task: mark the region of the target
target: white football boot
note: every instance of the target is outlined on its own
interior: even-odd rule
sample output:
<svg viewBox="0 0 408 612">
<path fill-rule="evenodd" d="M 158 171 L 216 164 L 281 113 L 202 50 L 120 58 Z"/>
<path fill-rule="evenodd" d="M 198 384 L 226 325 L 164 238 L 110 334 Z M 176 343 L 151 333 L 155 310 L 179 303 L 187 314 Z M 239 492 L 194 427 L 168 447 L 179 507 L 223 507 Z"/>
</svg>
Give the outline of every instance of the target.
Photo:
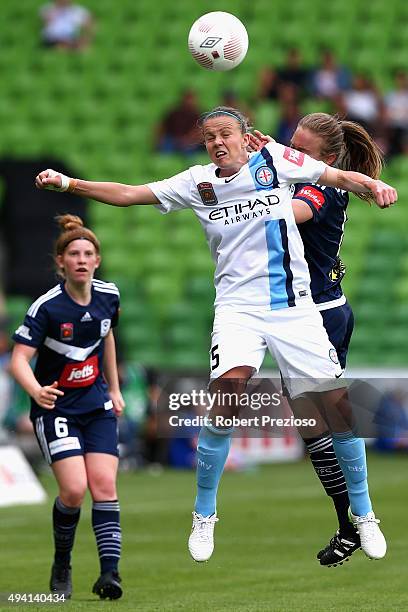
<svg viewBox="0 0 408 612">
<path fill-rule="evenodd" d="M 361 544 L 361 548 L 368 557 L 372 559 L 380 559 L 384 557 L 387 550 L 387 546 L 385 538 L 379 527 L 380 520 L 376 519 L 374 512 L 368 512 L 366 515 L 360 516 L 355 515 L 349 510 L 350 517 L 360 536 Z"/>
<path fill-rule="evenodd" d="M 214 550 L 214 536 L 213 536 L 215 524 L 219 520 L 215 514 L 208 517 L 204 517 L 200 514 L 193 512 L 193 520 L 192 529 L 188 543 L 188 548 L 193 559 L 198 562 L 205 562 L 209 560 Z"/>
</svg>

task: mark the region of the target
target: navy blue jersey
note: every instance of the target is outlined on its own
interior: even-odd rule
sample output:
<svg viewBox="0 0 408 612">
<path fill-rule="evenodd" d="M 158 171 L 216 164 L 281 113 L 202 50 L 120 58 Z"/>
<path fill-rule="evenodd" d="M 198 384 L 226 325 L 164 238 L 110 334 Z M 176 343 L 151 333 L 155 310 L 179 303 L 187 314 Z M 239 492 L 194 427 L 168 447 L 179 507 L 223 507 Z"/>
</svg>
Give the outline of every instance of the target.
<svg viewBox="0 0 408 612">
<path fill-rule="evenodd" d="M 307 203 L 313 214 L 313 218 L 307 222 L 297 225 L 303 241 L 306 260 L 308 264 L 311 278 L 311 290 L 313 299 L 316 304 L 320 304 L 338 299 L 342 297 L 341 281 L 345 273 L 345 269 L 339 257 L 339 253 L 344 231 L 344 225 L 347 219 L 346 211 L 349 200 L 348 193 L 340 189 L 312 184 L 296 184 L 293 197 Z"/>
<path fill-rule="evenodd" d="M 112 327 L 117 325 L 119 306 L 119 291 L 114 284 L 94 279 L 92 283 L 91 300 L 87 306 L 78 305 L 66 292 L 64 283 L 59 284 L 37 299 L 28 310 L 23 324 L 15 332 L 13 338 L 16 342 L 37 348 L 38 354 L 34 373 L 41 386 L 49 385 L 58 380 L 58 388 L 64 391 L 64 395 L 56 400 L 55 408 L 61 414 L 69 415 L 84 414 L 100 409 L 108 410 L 112 407 L 103 373 L 104 339 Z M 49 411 L 40 407 L 31 399 L 31 419 Z"/>
</svg>

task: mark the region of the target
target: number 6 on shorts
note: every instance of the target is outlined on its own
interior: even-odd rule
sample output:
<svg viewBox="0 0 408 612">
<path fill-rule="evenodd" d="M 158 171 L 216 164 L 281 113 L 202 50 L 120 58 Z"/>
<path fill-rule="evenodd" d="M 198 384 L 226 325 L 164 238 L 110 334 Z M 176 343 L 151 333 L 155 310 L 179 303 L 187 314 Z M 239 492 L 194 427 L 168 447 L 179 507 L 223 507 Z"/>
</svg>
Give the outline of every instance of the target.
<svg viewBox="0 0 408 612">
<path fill-rule="evenodd" d="M 68 436 L 69 430 L 68 432 L 67 418 L 63 417 L 57 417 L 54 422 L 56 437 L 60 438 Z"/>
</svg>

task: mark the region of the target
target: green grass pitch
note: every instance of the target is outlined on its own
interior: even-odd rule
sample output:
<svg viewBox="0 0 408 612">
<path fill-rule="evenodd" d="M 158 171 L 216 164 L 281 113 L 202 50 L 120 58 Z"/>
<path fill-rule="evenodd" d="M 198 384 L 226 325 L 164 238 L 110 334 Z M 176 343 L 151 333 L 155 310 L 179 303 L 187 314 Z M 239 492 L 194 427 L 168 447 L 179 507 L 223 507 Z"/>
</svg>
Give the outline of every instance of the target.
<svg viewBox="0 0 408 612">
<path fill-rule="evenodd" d="M 235 612 L 350 611 L 398 611 L 408 609 L 406 581 L 407 544 L 406 529 L 408 500 L 407 471 L 408 457 L 392 457 L 369 454 L 369 470 L 372 498 L 389 545 L 387 557 L 381 561 L 371 561 L 359 550 L 348 563 L 336 568 L 321 568 L 314 557 L 319 547 L 327 542 L 336 527 L 331 501 L 323 493 L 308 461 L 295 464 L 273 465 L 242 473 L 226 473 L 221 484 L 218 510 L 220 521 L 216 528 L 216 548 L 212 560 L 206 564 L 196 564 L 190 558 L 186 547 L 194 495 L 194 473 L 165 471 L 156 475 L 144 471 L 120 474 L 119 483 L 123 533 L 123 553 L 121 567 L 124 589 L 124 597 L 116 602 L 100 601 L 91 594 L 92 585 L 98 574 L 96 547 L 90 525 L 90 503 L 88 498 L 83 509 L 73 556 L 74 598 L 63 609 L 95 611 L 160 611 L 217 612 L 226 610 Z M 5 594 L 12 592 L 47 592 L 52 551 L 50 512 L 56 486 L 48 474 L 42 480 L 51 497 L 45 505 L 0 509 L 0 535 L 2 558 L 0 574 L 1 610 L 55 609 L 55 605 L 5 605 Z"/>
</svg>

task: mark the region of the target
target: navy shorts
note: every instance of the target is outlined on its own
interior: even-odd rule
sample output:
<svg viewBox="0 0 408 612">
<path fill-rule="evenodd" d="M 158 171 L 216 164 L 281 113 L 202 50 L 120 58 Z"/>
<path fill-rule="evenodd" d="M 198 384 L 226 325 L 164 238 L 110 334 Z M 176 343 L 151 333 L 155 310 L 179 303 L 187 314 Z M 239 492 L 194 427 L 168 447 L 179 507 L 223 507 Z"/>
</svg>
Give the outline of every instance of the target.
<svg viewBox="0 0 408 612">
<path fill-rule="evenodd" d="M 352 309 L 348 302 L 347 302 L 341 306 L 321 311 L 320 312 L 323 319 L 323 323 L 330 340 L 337 352 L 338 358 L 342 369 L 345 369 L 348 350 L 354 326 L 354 317 Z"/>
<path fill-rule="evenodd" d="M 73 456 L 81 456 L 91 452 L 96 453 L 104 453 L 118 456 L 118 442 L 117 419 L 112 410 L 106 411 L 102 409 L 90 413 L 73 416 L 67 416 L 52 410 L 34 419 L 34 430 L 42 452 L 46 461 L 50 464 L 65 458 Z"/>
</svg>

